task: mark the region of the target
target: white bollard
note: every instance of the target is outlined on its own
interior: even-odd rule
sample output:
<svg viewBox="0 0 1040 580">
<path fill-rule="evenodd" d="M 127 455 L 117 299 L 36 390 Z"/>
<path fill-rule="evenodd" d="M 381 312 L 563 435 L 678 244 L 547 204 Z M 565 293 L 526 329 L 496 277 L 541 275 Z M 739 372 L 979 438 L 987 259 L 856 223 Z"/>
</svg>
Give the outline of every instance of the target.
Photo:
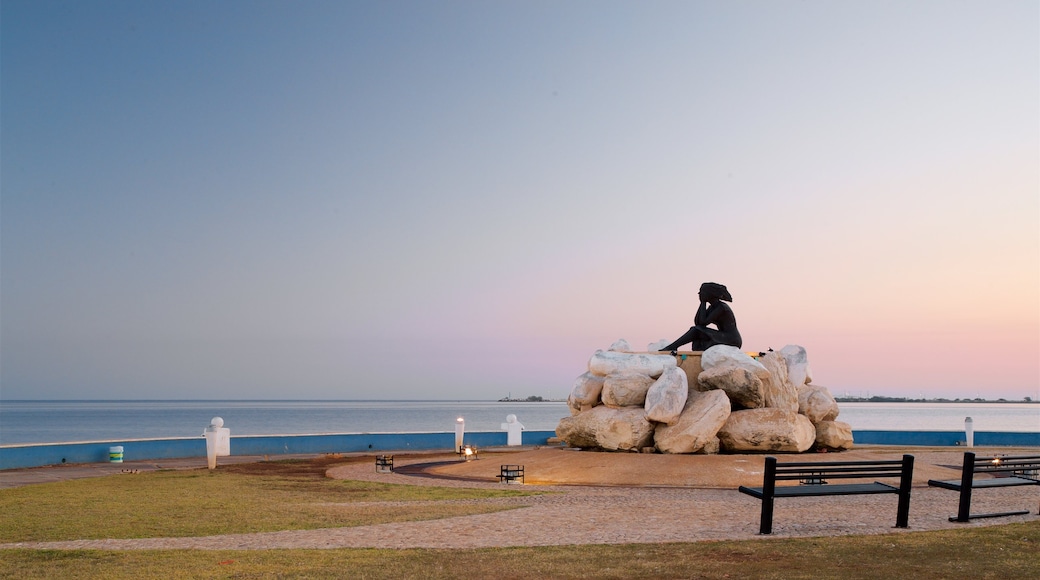
<svg viewBox="0 0 1040 580">
<path fill-rule="evenodd" d="M 522 431 L 524 430 L 524 426 L 518 422 L 514 413 L 506 416 L 506 423 L 501 424 L 501 429 L 506 430 L 507 432 L 507 446 L 518 446 L 522 445 Z"/>
<path fill-rule="evenodd" d="M 973 447 L 973 421 L 971 417 L 965 417 L 965 424 L 966 446 L 970 448 Z"/>
<path fill-rule="evenodd" d="M 465 427 L 465 422 L 463 417 L 459 417 L 456 419 L 455 432 L 455 452 L 460 453 L 463 446 L 464 433 Z"/>
<path fill-rule="evenodd" d="M 211 421 L 211 423 L 205 430 L 203 434 L 206 439 L 208 468 L 213 470 L 216 466 L 216 456 L 230 456 L 230 430 L 222 427 L 224 423 L 222 417 L 215 417 Z"/>
</svg>

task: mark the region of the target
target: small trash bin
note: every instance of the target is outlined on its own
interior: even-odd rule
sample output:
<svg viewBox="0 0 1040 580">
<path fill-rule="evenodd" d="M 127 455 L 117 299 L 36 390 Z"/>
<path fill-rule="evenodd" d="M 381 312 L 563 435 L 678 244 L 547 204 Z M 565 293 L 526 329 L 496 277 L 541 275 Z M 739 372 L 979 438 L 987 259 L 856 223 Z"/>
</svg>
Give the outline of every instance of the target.
<svg viewBox="0 0 1040 580">
<path fill-rule="evenodd" d="M 109 448 L 109 461 L 112 463 L 122 463 L 123 459 L 124 451 L 123 446 L 113 446 Z"/>
</svg>

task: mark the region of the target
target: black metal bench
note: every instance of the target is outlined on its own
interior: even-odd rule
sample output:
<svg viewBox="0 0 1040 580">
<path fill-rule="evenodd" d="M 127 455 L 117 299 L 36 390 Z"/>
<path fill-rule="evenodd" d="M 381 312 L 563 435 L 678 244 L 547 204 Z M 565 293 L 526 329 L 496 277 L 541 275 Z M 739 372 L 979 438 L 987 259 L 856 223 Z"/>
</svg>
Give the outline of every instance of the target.
<svg viewBox="0 0 1040 580">
<path fill-rule="evenodd" d="M 929 480 L 928 485 L 952 490 L 960 492 L 958 515 L 949 517 L 950 522 L 967 522 L 971 519 L 1029 514 L 1029 510 L 981 514 L 970 514 L 972 490 L 1027 485 L 1040 485 L 1040 456 L 1002 456 L 977 458 L 974 452 L 964 452 L 961 480 Z M 980 473 L 983 478 L 976 478 Z"/>
<path fill-rule="evenodd" d="M 497 476 L 501 483 L 524 483 L 524 465 L 501 465 L 500 470 L 500 475 Z"/>
<path fill-rule="evenodd" d="M 908 519 L 914 456 L 905 454 L 901 460 L 779 463 L 773 456 L 766 457 L 762 488 L 739 486 L 739 491 L 760 499 L 762 503 L 759 534 L 771 534 L 774 498 L 871 494 L 899 494 L 895 527 L 908 528 Z M 898 487 L 875 481 L 871 483 L 857 483 L 829 484 L 830 479 L 868 479 L 898 477 L 900 482 Z M 798 481 L 799 485 L 776 485 L 776 481 Z"/>
</svg>

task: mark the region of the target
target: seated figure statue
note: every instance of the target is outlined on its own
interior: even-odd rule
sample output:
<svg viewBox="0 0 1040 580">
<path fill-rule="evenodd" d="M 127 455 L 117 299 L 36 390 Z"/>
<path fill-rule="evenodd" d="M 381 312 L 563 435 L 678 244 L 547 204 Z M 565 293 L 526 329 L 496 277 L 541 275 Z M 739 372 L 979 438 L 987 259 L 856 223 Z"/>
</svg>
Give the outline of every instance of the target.
<svg viewBox="0 0 1040 580">
<path fill-rule="evenodd" d="M 719 344 L 734 346 L 738 348 L 742 347 L 742 339 L 738 330 L 733 312 L 728 304 L 722 301 L 732 302 L 732 298 L 725 286 L 711 282 L 701 284 L 699 292 L 700 305 L 695 316 L 695 325 L 679 338 L 660 350 L 673 352 L 679 347 L 690 342 L 692 351 L 702 351 Z M 717 328 L 711 328 L 707 325 L 713 325 Z"/>
</svg>

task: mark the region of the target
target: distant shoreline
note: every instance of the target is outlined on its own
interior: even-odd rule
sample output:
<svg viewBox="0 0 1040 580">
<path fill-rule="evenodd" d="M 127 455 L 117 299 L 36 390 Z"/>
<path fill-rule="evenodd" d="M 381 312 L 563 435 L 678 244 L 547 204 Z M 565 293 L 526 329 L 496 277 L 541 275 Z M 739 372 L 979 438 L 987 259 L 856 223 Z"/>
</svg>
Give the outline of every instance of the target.
<svg viewBox="0 0 1040 580">
<path fill-rule="evenodd" d="M 549 398 L 533 396 L 535 397 L 517 398 L 507 397 L 495 400 L 481 399 L 7 399 L 0 397 L 0 407 L 4 404 L 66 404 L 85 403 L 89 404 L 162 403 L 184 404 L 197 403 L 209 404 L 214 403 L 324 403 L 431 403 L 435 404 L 448 403 L 478 403 L 501 402 L 515 403 L 536 402 L 565 403 L 567 398 Z M 968 398 L 960 399 L 936 398 L 932 399 L 891 397 L 882 396 L 860 397 L 841 396 L 834 399 L 838 402 L 901 403 L 970 403 L 983 404 L 987 403 L 1040 404 L 1040 400 L 1034 400 L 1029 397 L 1021 400 Z"/>
<path fill-rule="evenodd" d="M 1033 400 L 1028 397 L 1022 400 L 1011 400 L 1003 399 L 991 400 L 979 398 L 969 399 L 957 399 L 938 398 L 930 399 L 880 396 L 864 397 L 835 397 L 835 401 L 839 403 L 946 403 L 1001 404 L 1005 403 L 1014 404 L 1040 404 L 1040 400 Z M 566 399 L 545 398 L 538 396 L 530 396 L 525 398 L 515 398 L 507 397 L 497 400 L 497 402 L 521 403 L 536 402 L 566 402 Z"/>
<path fill-rule="evenodd" d="M 1022 400 L 1011 400 L 1003 399 L 991 400 L 979 398 L 969 399 L 958 399 L 936 398 L 932 399 L 876 396 L 870 397 L 835 397 L 835 401 L 839 403 L 948 403 L 984 403 L 1001 404 L 1005 403 L 1016 404 L 1040 404 L 1040 400 L 1033 400 L 1028 397 Z"/>
<path fill-rule="evenodd" d="M 544 398 L 539 396 L 531 396 L 524 398 L 511 398 L 507 396 L 507 397 L 497 400 L 497 402 L 523 403 L 530 402 L 566 402 L 567 399 Z"/>
</svg>

